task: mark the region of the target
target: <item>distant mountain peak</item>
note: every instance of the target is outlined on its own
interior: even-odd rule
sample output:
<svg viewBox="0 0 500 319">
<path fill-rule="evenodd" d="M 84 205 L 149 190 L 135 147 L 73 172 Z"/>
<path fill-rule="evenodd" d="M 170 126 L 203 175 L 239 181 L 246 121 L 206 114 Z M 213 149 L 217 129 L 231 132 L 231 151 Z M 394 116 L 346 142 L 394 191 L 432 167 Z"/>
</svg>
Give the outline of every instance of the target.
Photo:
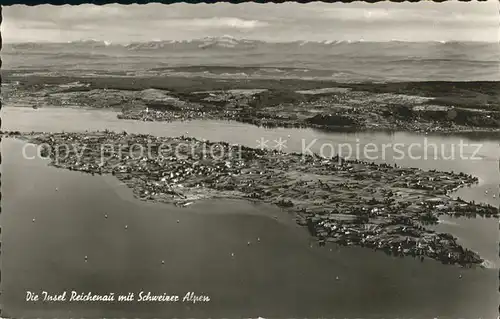
<svg viewBox="0 0 500 319">
<path fill-rule="evenodd" d="M 82 39 L 80 40 L 72 41 L 68 41 L 67 44 L 80 45 L 103 46 L 109 46 L 113 44 L 111 43 L 113 42 L 104 40 L 88 39 Z"/>
<path fill-rule="evenodd" d="M 235 48 L 239 47 L 248 48 L 253 47 L 260 43 L 264 43 L 263 41 L 244 39 L 239 39 L 232 36 L 226 35 L 222 35 L 224 36 L 219 36 L 205 37 L 198 46 L 201 48 L 215 47 L 228 48 Z"/>
<path fill-rule="evenodd" d="M 400 47 L 401 48 L 408 46 L 482 46 L 497 45 L 499 43 L 477 42 L 444 41 L 420 42 L 416 42 L 394 39 L 383 42 L 371 42 L 360 39 L 356 40 L 323 40 L 319 41 L 307 40 L 299 40 L 284 42 L 268 42 L 261 40 L 255 40 L 242 38 L 238 38 L 228 35 L 220 36 L 208 36 L 203 38 L 188 40 L 170 40 L 154 39 L 150 41 L 142 42 L 134 42 L 127 44 L 114 43 L 105 40 L 85 39 L 74 41 L 70 41 L 61 43 L 45 42 L 4 43 L 4 48 L 18 50 L 93 50 L 91 51 L 108 49 L 112 50 L 145 51 L 159 51 L 202 50 L 253 50 L 257 49 L 268 50 L 289 50 L 293 49 L 302 50 L 335 50 L 353 45 L 354 47 L 359 45 L 366 46 L 374 45 L 383 48 L 384 45 L 390 45 L 391 49 Z"/>
</svg>

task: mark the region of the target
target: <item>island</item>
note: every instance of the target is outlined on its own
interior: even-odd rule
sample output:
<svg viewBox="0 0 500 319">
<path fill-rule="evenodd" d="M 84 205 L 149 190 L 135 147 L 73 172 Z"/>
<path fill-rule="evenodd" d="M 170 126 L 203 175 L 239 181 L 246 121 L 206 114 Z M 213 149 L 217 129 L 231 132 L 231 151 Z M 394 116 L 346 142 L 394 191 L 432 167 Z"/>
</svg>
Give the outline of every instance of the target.
<svg viewBox="0 0 500 319">
<path fill-rule="evenodd" d="M 51 159 L 51 166 L 92 174 L 111 174 L 128 186 L 138 199 L 185 206 L 195 201 L 213 198 L 243 199 L 274 204 L 294 214 L 297 223 L 306 227 L 322 246 L 331 243 L 364 247 L 400 257 L 408 256 L 421 260 L 429 258 L 465 267 L 480 266 L 484 261 L 478 254 L 461 246 L 451 234 L 435 232 L 428 225 L 436 224 L 441 215 L 461 217 L 498 217 L 498 208 L 491 206 L 452 198 L 449 194 L 458 188 L 477 183 L 477 178 L 468 174 L 400 167 L 396 165 L 380 164 L 358 160 L 347 160 L 339 157 L 327 158 L 314 155 L 253 148 L 221 142 L 213 142 L 187 137 L 161 137 L 144 134 L 106 131 L 64 133 L 3 131 L 2 137 L 17 138 L 41 147 L 41 153 Z"/>
</svg>

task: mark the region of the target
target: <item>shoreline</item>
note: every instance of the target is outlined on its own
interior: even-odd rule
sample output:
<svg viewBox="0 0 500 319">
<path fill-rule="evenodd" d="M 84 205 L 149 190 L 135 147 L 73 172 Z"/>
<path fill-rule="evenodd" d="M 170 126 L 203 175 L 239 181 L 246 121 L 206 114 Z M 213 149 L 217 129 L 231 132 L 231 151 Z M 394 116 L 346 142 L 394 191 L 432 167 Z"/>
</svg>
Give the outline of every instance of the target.
<svg viewBox="0 0 500 319">
<path fill-rule="evenodd" d="M 446 134 L 461 134 L 480 131 L 500 135 L 500 82 L 406 82 L 384 83 L 344 83 L 331 81 L 281 80 L 237 80 L 226 82 L 211 78 L 162 76 L 137 78 L 111 77 L 57 77 L 29 75 L 20 77 L 12 76 L 8 71 L 5 78 L 6 104 L 13 100 L 37 108 L 48 106 L 73 107 L 117 110 L 119 119 L 167 122 L 206 119 L 235 121 L 268 128 L 309 128 L 330 131 L 344 130 L 369 131 L 403 131 L 427 134 L 437 133 Z"/>
<path fill-rule="evenodd" d="M 395 134 L 401 133 L 404 134 L 413 134 L 424 138 L 441 137 L 462 137 L 470 139 L 474 141 L 500 141 L 500 128 L 498 135 L 496 131 L 480 130 L 470 130 L 446 132 L 414 132 L 406 130 L 369 129 L 345 128 L 342 129 L 338 128 L 327 130 L 307 127 L 296 130 L 311 130 L 319 132 L 328 133 L 372 133 Z M 3 105 L 3 109 L 11 112 L 15 110 L 26 110 L 35 114 L 38 112 L 48 112 L 61 110 L 90 112 L 102 112 L 111 114 L 115 116 L 119 115 L 120 109 L 105 109 L 96 107 L 71 105 L 67 106 L 47 106 L 33 110 L 31 106 L 24 104 L 9 105 Z M 168 122 L 157 122 L 155 123 L 178 124 L 194 122 L 210 122 L 241 125 L 254 125 L 240 122 L 228 119 L 215 120 L 209 119 L 195 119 L 191 120 L 183 120 Z M 123 120 L 127 121 L 149 123 L 140 120 Z M 277 129 L 288 129 L 283 127 L 277 127 Z M 32 131 L 30 130 L 23 130 L 26 132 Z M 265 127 L 260 128 L 267 129 Z"/>
<path fill-rule="evenodd" d="M 370 248 L 397 256 L 412 256 L 419 259 L 430 258 L 446 263 L 457 264 L 468 267 L 485 262 L 477 254 L 460 246 L 452 235 L 435 233 L 424 226 L 429 223 L 436 223 L 439 215 L 473 216 L 477 214 L 491 217 L 498 216 L 498 210 L 491 206 L 469 203 L 446 195 L 447 191 L 478 181 L 470 175 L 440 172 L 427 172 L 417 169 L 405 169 L 385 164 L 380 165 L 359 161 L 340 160 L 339 165 L 316 156 L 307 156 L 301 159 L 295 154 L 264 151 L 242 147 L 243 161 L 230 157 L 221 160 L 206 160 L 201 164 L 193 158 L 180 160 L 171 157 L 151 160 L 110 159 L 102 166 L 97 165 L 98 152 L 97 144 L 101 142 L 129 145 L 131 141 L 144 142 L 148 138 L 158 143 L 163 142 L 175 145 L 181 142 L 201 143 L 193 138 L 161 138 L 143 135 L 104 132 L 82 133 L 16 133 L 2 132 L 6 136 L 18 137 L 37 144 L 46 143 L 53 146 L 66 141 L 91 143 L 80 164 L 75 154 L 69 153 L 62 162 L 51 164 L 56 167 L 96 174 L 111 174 L 132 189 L 135 197 L 144 200 L 181 205 L 209 198 L 221 198 L 250 199 L 275 205 L 296 214 L 296 223 L 308 228 L 311 234 L 317 238 L 320 245 L 333 242 L 343 245 L 352 245 Z M 381 184 L 377 177 L 381 172 L 386 180 Z M 226 143 L 220 143 L 226 148 L 232 148 Z M 170 178 L 160 172 L 170 172 Z M 174 171 L 177 178 L 171 178 Z"/>
</svg>

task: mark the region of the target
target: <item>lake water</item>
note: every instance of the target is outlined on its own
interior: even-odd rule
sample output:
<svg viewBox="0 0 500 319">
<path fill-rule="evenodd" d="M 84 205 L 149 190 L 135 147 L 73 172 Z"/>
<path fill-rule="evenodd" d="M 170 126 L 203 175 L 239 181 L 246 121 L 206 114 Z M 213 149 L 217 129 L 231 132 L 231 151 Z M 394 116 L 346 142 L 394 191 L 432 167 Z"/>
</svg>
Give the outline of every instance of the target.
<svg viewBox="0 0 500 319">
<path fill-rule="evenodd" d="M 2 261 L 1 302 L 4 316 L 53 318 L 58 317 L 232 317 L 244 315 L 250 317 L 348 317 L 379 318 L 383 317 L 416 318 L 496 318 L 498 313 L 498 271 L 494 269 L 467 270 L 443 265 L 432 261 L 418 262 L 410 258 L 394 258 L 362 248 L 310 247 L 311 239 L 305 230 L 295 224 L 289 214 L 272 206 L 241 201 L 213 201 L 197 203 L 186 208 L 142 202 L 133 198 L 130 191 L 111 176 L 92 176 L 50 167 L 45 160 L 27 160 L 22 157 L 23 142 L 5 138 L 2 142 Z M 449 150 L 458 143 L 481 144 L 476 160 L 456 158 L 447 160 L 430 152 L 428 160 L 403 159 L 396 162 L 400 165 L 470 173 L 480 177 L 479 185 L 459 190 L 457 196 L 498 206 L 498 182 L 500 178 L 498 167 L 499 144 L 497 140 L 418 135 L 407 133 L 327 133 L 313 130 L 265 129 L 234 122 L 200 121 L 177 123 L 155 123 L 117 120 L 115 112 L 49 108 L 37 109 L 7 107 L 2 109 L 2 130 L 41 131 L 57 131 L 112 130 L 172 136 L 183 135 L 255 146 L 260 137 L 272 141 L 281 137 L 287 140 L 287 151 L 299 151 L 317 138 L 311 149 L 319 151 L 322 145 L 348 143 L 352 145 L 403 143 L 406 151 L 413 144 L 413 156 L 424 154 L 418 143 L 434 144 Z M 105 294 L 146 291 L 183 295 L 189 291 L 210 296 L 210 303 L 57 303 L 25 302 L 26 291 L 38 292 L 42 289 L 54 293 L 70 290 Z M 477 251 L 498 267 L 498 222 L 494 219 L 445 219 L 438 228 L 454 233 L 467 246 Z M 470 145 L 461 154 L 471 158 L 478 146 Z M 392 162 L 390 151 L 385 158 L 379 157 L 376 161 Z"/>
</svg>

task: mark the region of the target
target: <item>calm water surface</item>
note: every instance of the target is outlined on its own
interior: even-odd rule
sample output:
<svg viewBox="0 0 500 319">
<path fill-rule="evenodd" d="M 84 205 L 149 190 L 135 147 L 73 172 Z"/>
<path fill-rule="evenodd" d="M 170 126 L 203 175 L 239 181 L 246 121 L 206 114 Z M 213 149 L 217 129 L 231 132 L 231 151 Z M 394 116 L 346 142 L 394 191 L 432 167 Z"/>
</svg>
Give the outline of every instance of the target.
<svg viewBox="0 0 500 319">
<path fill-rule="evenodd" d="M 59 317 L 184 317 L 261 316 L 265 317 L 356 316 L 366 318 L 394 317 L 405 318 L 496 318 L 498 310 L 498 271 L 493 269 L 466 270 L 442 265 L 432 261 L 421 263 L 409 258 L 393 258 L 361 248 L 326 248 L 310 247 L 310 239 L 306 231 L 296 225 L 288 214 L 272 206 L 241 201 L 209 201 L 182 208 L 141 202 L 133 198 L 130 191 L 111 176 L 92 176 L 50 167 L 45 160 L 27 160 L 22 157 L 23 142 L 4 138 L 2 142 L 2 213 L 0 217 L 2 229 L 2 303 L 5 316 L 50 318 Z M 60 109 L 39 109 L 3 108 L 3 130 L 44 131 L 76 131 L 104 129 L 165 135 L 185 135 L 217 141 L 221 140 L 254 146 L 260 137 L 272 140 L 281 137 L 288 140 L 287 150 L 300 151 L 302 140 L 311 141 L 318 139 L 316 150 L 323 143 L 402 143 L 420 143 L 424 137 L 412 134 L 324 133 L 312 130 L 264 129 L 237 123 L 221 122 L 151 123 L 117 120 L 113 112 Z M 478 186 L 460 190 L 458 196 L 498 205 L 498 198 L 491 197 L 498 192 L 498 141 L 484 141 L 477 161 L 457 159 L 400 160 L 397 164 L 424 168 L 461 171 L 474 174 L 481 179 Z M 211 302 L 203 304 L 173 303 L 26 303 L 24 299 L 27 289 L 38 293 L 41 289 L 55 293 L 73 289 L 81 292 L 118 293 L 145 291 L 182 295 L 190 291 L 211 296 Z M 498 265 L 498 222 L 493 219 L 446 219 L 440 226 L 458 236 L 467 245 Z M 430 140 L 447 146 L 459 143 L 459 137 L 426 137 Z"/>
</svg>

